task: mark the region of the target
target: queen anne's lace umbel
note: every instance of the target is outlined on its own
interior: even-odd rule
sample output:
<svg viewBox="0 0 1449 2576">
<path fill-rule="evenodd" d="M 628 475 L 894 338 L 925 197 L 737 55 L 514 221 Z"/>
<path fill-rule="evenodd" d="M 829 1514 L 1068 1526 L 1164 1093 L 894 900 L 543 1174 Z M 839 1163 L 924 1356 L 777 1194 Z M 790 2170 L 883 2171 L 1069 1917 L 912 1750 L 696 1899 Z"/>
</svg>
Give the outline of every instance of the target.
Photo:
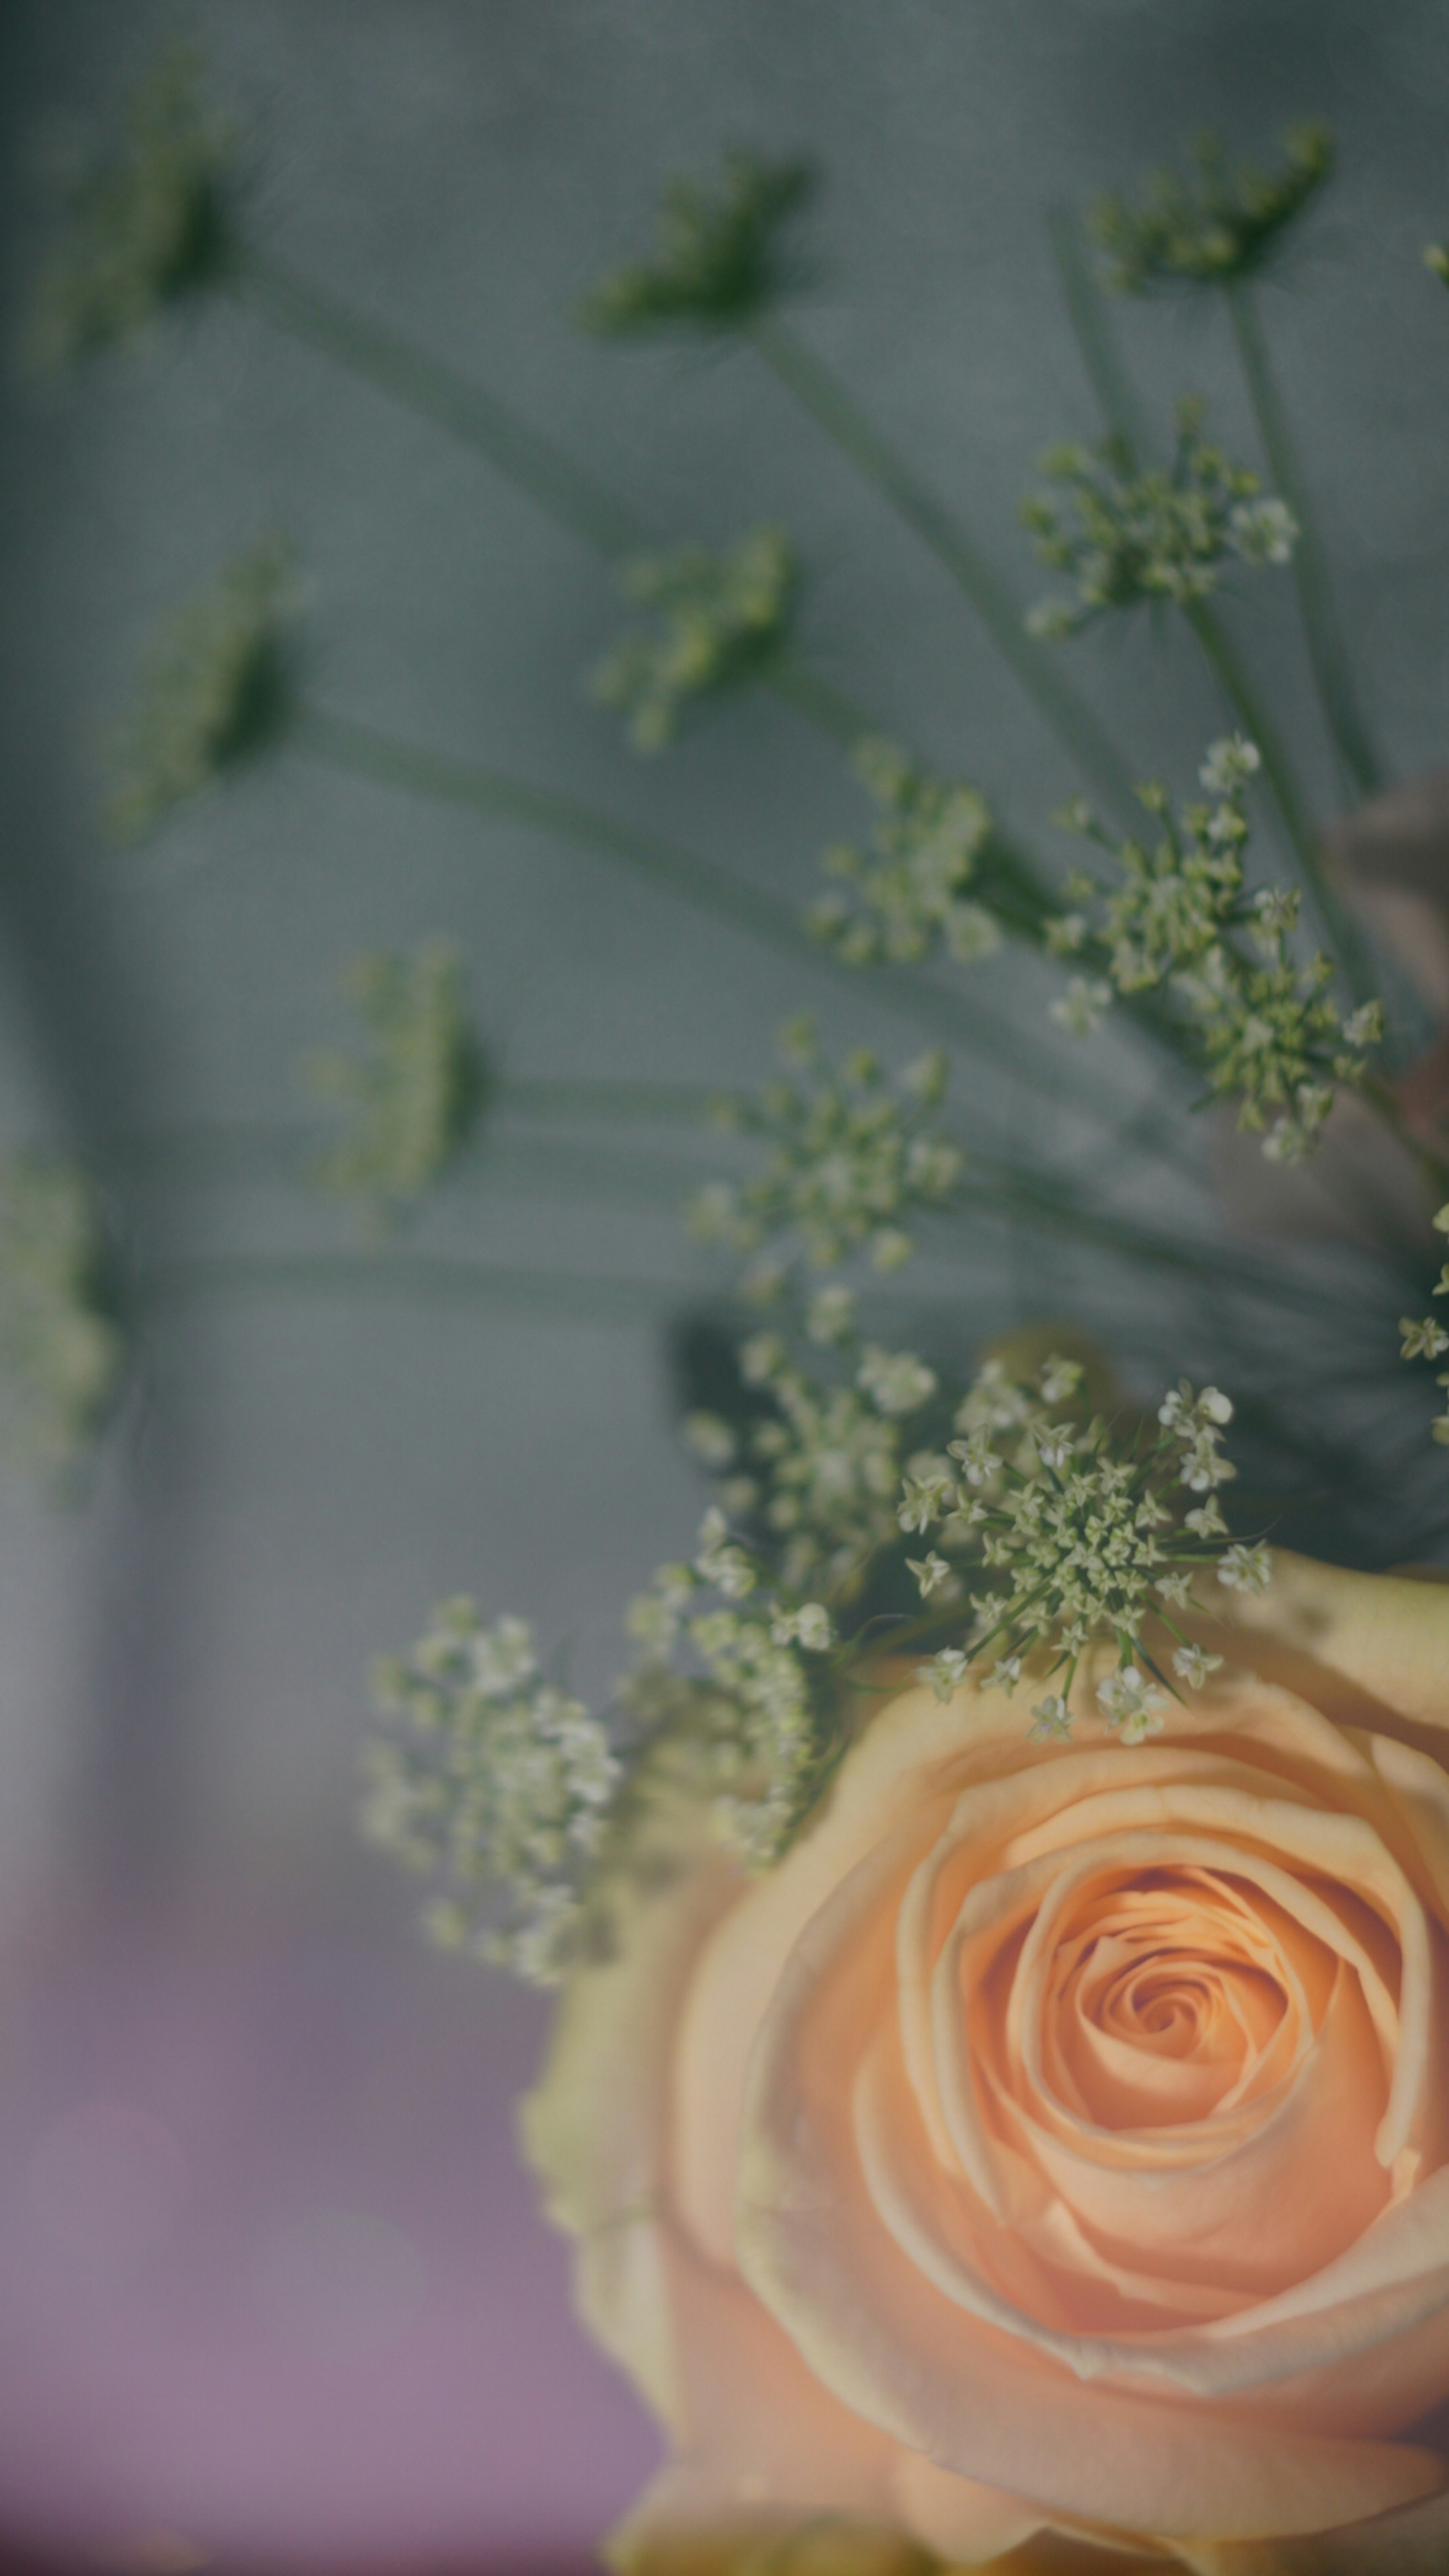
<svg viewBox="0 0 1449 2576">
<path fill-rule="evenodd" d="M 1197 1036 L 1210 1087 L 1237 1100 L 1239 1126 L 1262 1132 L 1268 1158 L 1296 1162 L 1316 1147 L 1339 1085 L 1359 1086 L 1368 1074 L 1367 1050 L 1383 1037 L 1383 1008 L 1375 1001 L 1344 1014 L 1330 994 L 1334 964 L 1321 950 L 1297 959 L 1290 944 L 1301 902 L 1297 892 L 1269 886 L 1250 890 L 1245 877 L 1246 792 L 1260 765 L 1256 747 L 1236 737 L 1212 745 L 1200 773 L 1211 802 L 1187 805 L 1174 820 L 1165 789 L 1150 783 L 1137 792 L 1158 828 L 1155 840 L 1119 839 L 1099 822 L 1084 799 L 1074 799 L 1056 818 L 1064 827 L 1095 842 L 1114 864 L 1115 876 L 1104 881 L 1079 868 L 1066 882 L 1067 908 L 1046 926 L 1049 949 L 1092 970 L 1071 978 L 1051 1015 L 1074 1036 L 1090 1036 L 1115 998 L 1158 992 Z"/>
</svg>

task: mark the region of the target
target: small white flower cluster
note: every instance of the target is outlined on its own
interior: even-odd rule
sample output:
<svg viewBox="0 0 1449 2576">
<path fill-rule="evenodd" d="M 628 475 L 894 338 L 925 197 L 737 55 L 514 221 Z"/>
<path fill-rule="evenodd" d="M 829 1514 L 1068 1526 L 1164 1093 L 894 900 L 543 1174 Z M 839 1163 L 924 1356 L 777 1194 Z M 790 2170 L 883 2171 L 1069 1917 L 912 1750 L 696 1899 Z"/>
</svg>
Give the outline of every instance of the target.
<svg viewBox="0 0 1449 2576">
<path fill-rule="evenodd" d="M 356 957 L 345 972 L 344 987 L 366 1024 L 371 1045 L 361 1057 L 329 1052 L 314 1058 L 309 1069 L 313 1089 L 349 1113 L 349 1131 L 317 1162 L 317 1177 L 323 1188 L 361 1202 L 371 1231 L 383 1233 L 406 1204 L 419 1198 L 457 1156 L 473 1130 L 486 1094 L 486 1061 L 470 1024 L 462 962 L 450 945 L 428 942 L 411 957 L 380 952 Z"/>
<path fill-rule="evenodd" d="M 714 1721 L 706 1740 L 706 1783 L 720 1837 L 753 1867 L 765 1866 L 777 1856 L 802 1812 L 822 1746 L 810 1665 L 829 1653 L 835 1642 L 832 1619 L 821 1601 L 786 1597 L 754 1554 L 731 1537 L 726 1513 L 714 1505 L 704 1517 L 694 1562 L 667 1564 L 657 1571 L 650 1589 L 630 1606 L 627 1625 L 656 1670 L 682 1655 L 693 1660 L 710 1689 Z"/>
<path fill-rule="evenodd" d="M 856 749 L 856 765 L 880 812 L 873 855 L 847 843 L 826 851 L 822 867 L 842 890 L 820 899 L 807 913 L 807 927 L 848 964 L 917 963 L 938 946 L 958 962 L 975 963 L 992 955 L 1002 946 L 1002 929 L 990 908 L 968 892 L 991 833 L 991 813 L 976 789 L 921 773 L 891 742 L 873 736 Z"/>
<path fill-rule="evenodd" d="M 183 607 L 165 626 L 143 670 L 141 691 L 127 719 L 113 731 L 108 748 L 113 782 L 107 816 L 118 839 L 134 842 L 156 827 L 177 805 L 200 793 L 223 768 L 261 746 L 281 728 L 287 708 L 286 627 L 298 601 L 291 551 L 282 540 L 269 537 L 233 560 L 206 591 Z"/>
<path fill-rule="evenodd" d="M 1285 160 L 1278 172 L 1265 172 L 1249 162 L 1232 167 L 1217 136 L 1203 135 L 1194 146 L 1194 178 L 1167 167 L 1152 174 L 1140 207 L 1112 195 L 1100 200 L 1094 212 L 1094 230 L 1112 265 L 1112 282 L 1121 292 L 1140 293 L 1154 286 L 1197 283 L 1223 285 L 1249 275 L 1262 264 L 1286 228 L 1331 174 L 1334 158 L 1333 137 L 1321 123 L 1305 123 L 1285 136 Z"/>
<path fill-rule="evenodd" d="M 1345 1016 L 1328 994 L 1333 963 L 1320 951 L 1299 965 L 1288 946 L 1298 914 L 1298 895 L 1273 887 L 1248 893 L 1244 883 L 1245 790 L 1261 764 L 1256 747 L 1236 737 L 1212 745 L 1199 775 L 1213 802 L 1189 805 L 1173 822 L 1165 789 L 1150 783 L 1137 791 L 1161 831 L 1152 847 L 1112 836 L 1076 798 L 1056 818 L 1064 827 L 1092 838 L 1116 863 L 1117 881 L 1106 887 L 1082 870 L 1067 879 L 1068 908 L 1047 926 L 1048 947 L 1060 958 L 1079 957 L 1102 971 L 1075 976 L 1050 1011 L 1073 1035 L 1090 1035 L 1116 996 L 1158 991 L 1180 1003 L 1199 1034 L 1212 1089 L 1239 1098 L 1239 1126 L 1265 1132 L 1263 1151 L 1271 1160 L 1296 1161 L 1315 1149 L 1339 1083 L 1359 1084 L 1368 1069 L 1363 1051 L 1383 1036 L 1383 1007 L 1374 1001 Z"/>
<path fill-rule="evenodd" d="M 205 101 L 197 61 L 189 46 L 175 45 L 127 101 L 124 147 L 111 162 L 80 169 L 66 186 L 68 226 L 41 271 L 30 329 L 30 352 L 38 368 L 59 368 L 141 336 L 165 305 L 208 285 L 222 271 L 230 252 L 228 198 L 237 148 L 232 125 Z"/>
<path fill-rule="evenodd" d="M 799 160 L 772 162 L 742 151 L 725 152 L 719 184 L 712 189 L 688 177 L 675 177 L 665 187 L 660 214 L 658 250 L 653 261 L 621 268 L 602 280 L 582 302 L 578 317 L 583 327 L 602 336 L 626 336 L 663 327 L 684 326 L 719 332 L 742 326 L 775 298 L 785 280 L 782 229 L 808 198 L 813 182 L 809 166 Z"/>
<path fill-rule="evenodd" d="M 371 1674 L 376 1705 L 397 1731 L 376 1734 L 365 1747 L 363 1832 L 405 1866 L 434 1879 L 438 1890 L 424 1914 L 424 1926 L 434 1940 L 510 1966 L 532 1983 L 553 1983 L 564 1973 L 581 1933 L 588 1876 L 598 1857 L 624 1774 L 601 1723 L 579 1702 L 541 1677 L 528 1624 L 513 1617 L 482 1625 L 472 1601 L 462 1597 L 438 1606 L 426 1633 L 404 1659 L 380 1658 Z"/>
<path fill-rule="evenodd" d="M 766 1303 L 778 1292 L 799 1249 L 815 1267 L 832 1267 L 863 1245 L 877 1270 L 894 1270 L 914 1249 L 900 1221 L 913 1210 L 931 1208 L 947 1198 L 961 1170 L 958 1148 L 927 1129 L 945 1091 L 946 1061 L 935 1051 L 906 1066 L 892 1091 L 874 1054 L 862 1049 L 847 1058 L 838 1075 L 830 1069 L 808 1020 L 798 1020 L 783 1033 L 782 1052 L 808 1079 L 799 1086 L 779 1077 L 754 1096 L 719 1102 L 714 1121 L 723 1130 L 761 1138 L 771 1148 L 761 1171 L 742 1183 L 713 1182 L 697 1195 L 689 1212 L 696 1239 L 721 1243 L 756 1257 L 745 1281 L 746 1292 Z"/>
<path fill-rule="evenodd" d="M 855 1339 L 851 1311 L 829 1290 L 810 1310 L 814 1339 L 834 1342 L 850 1373 L 843 1382 L 824 1382 L 795 1362 L 781 1336 L 762 1332 L 745 1344 L 740 1358 L 746 1383 L 769 1394 L 775 1410 L 744 1433 L 743 1472 L 724 1491 L 735 1510 L 756 1512 L 781 1549 L 782 1580 L 794 1590 L 818 1583 L 833 1598 L 856 1589 L 868 1565 L 895 1537 L 895 1501 L 900 1485 L 908 1419 L 929 1403 L 938 1390 L 935 1374 L 912 1353 L 890 1353 Z"/>
<path fill-rule="evenodd" d="M 640 752 L 656 753 L 674 739 L 690 703 L 735 685 L 758 670 L 788 632 L 798 587 L 798 566 L 785 531 L 766 525 L 751 532 L 734 551 L 719 556 L 700 546 L 684 546 L 666 555 L 638 559 L 627 566 L 620 582 L 627 599 L 658 613 L 657 630 L 630 628 L 590 676 L 590 693 L 598 703 L 627 717 L 630 739 Z"/>
<path fill-rule="evenodd" d="M 19 1461 L 62 1480 L 88 1448 L 116 1392 L 125 1358 L 124 1336 L 111 1309 L 109 1249 L 98 1203 L 86 1175 L 75 1165 L 17 1154 L 0 1162 L 0 1368 L 4 1377 L 3 1429 L 6 1447 Z"/>
<path fill-rule="evenodd" d="M 1226 558 L 1258 565 L 1288 563 L 1300 531 L 1284 502 L 1261 494 L 1258 477 L 1199 436 L 1204 406 L 1190 399 L 1178 405 L 1176 449 L 1171 468 L 1136 472 L 1120 440 L 1109 439 L 1096 448 L 1064 443 L 1045 452 L 1040 470 L 1062 489 L 1058 495 L 1032 494 L 1021 508 L 1042 562 L 1072 577 L 1073 595 L 1048 599 L 1029 612 L 1028 631 L 1047 641 L 1068 637 L 1108 611 L 1162 599 L 1187 606 L 1213 594 Z"/>
<path fill-rule="evenodd" d="M 1431 1362 L 1442 1357 L 1449 1348 L 1449 1330 L 1438 1317 L 1432 1315 L 1419 1319 L 1404 1316 L 1400 1322 L 1402 1341 L 1401 1355 L 1404 1360 L 1424 1359 Z M 1449 1445 L 1449 1405 L 1445 1412 L 1433 1418 L 1430 1427 L 1432 1438 L 1441 1445 Z M 1445 1263 L 1431 1294 L 1437 1298 L 1449 1296 L 1449 1263 Z M 1449 1201 L 1437 1210 L 1432 1222 L 1436 1230 L 1449 1235 Z M 1449 1371 L 1436 1373 L 1436 1384 L 1449 1395 Z"/>
<path fill-rule="evenodd" d="M 1164 1679 L 1142 1641 L 1147 1621 L 1160 1621 L 1178 1642 L 1172 1666 L 1178 1680 L 1196 1687 L 1216 1661 L 1185 1636 L 1172 1614 L 1188 1606 L 1196 1578 L 1211 1565 L 1228 1588 L 1259 1589 L 1269 1580 L 1270 1560 L 1263 1546 L 1220 1546 L 1227 1533 L 1215 1492 L 1236 1473 L 1219 1445 L 1233 1406 L 1215 1387 L 1196 1393 L 1186 1380 L 1162 1400 L 1154 1436 L 1140 1430 L 1125 1455 L 1113 1456 L 1105 1423 L 1064 1414 L 1081 1378 L 1076 1364 L 1051 1357 L 1030 1386 L 1013 1379 L 999 1362 L 987 1363 L 961 1407 L 945 1455 L 913 1460 L 899 1501 L 899 1525 L 908 1532 L 938 1531 L 946 1554 L 909 1561 L 925 1600 L 941 1585 L 953 1557 L 973 1556 L 1005 1578 L 1005 1587 L 972 1596 L 975 1625 L 964 1645 L 943 1647 L 919 1672 L 946 1700 L 989 1651 L 995 1658 L 977 1677 L 1010 1693 L 1022 1681 L 1027 1657 L 1046 1658 L 1047 1678 L 1064 1677 L 1033 1710 L 1035 1740 L 1069 1736 L 1071 1691 L 1079 1660 L 1093 1641 L 1108 1640 L 1119 1649 L 1119 1670 L 1097 1693 L 1104 1714 L 1128 1742 L 1155 1730 L 1165 1700 L 1147 1674 Z"/>
</svg>

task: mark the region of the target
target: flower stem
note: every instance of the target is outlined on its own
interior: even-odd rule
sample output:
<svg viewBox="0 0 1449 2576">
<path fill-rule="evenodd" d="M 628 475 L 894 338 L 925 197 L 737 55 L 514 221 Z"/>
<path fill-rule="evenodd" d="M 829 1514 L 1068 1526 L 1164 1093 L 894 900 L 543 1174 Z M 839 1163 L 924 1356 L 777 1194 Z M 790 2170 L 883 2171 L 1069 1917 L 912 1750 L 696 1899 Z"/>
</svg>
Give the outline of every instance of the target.
<svg viewBox="0 0 1449 2576">
<path fill-rule="evenodd" d="M 617 563 L 657 541 L 643 521 L 621 500 L 512 408 L 472 379 L 271 257 L 248 250 L 228 273 L 227 283 L 238 300 L 283 332 L 309 345 L 480 454 L 555 523 L 575 535 L 609 563 Z M 788 655 L 779 655 L 761 672 L 761 682 L 808 722 L 848 749 L 875 728 L 844 693 Z"/>
<path fill-rule="evenodd" d="M 272 258 L 247 250 L 228 275 L 234 296 L 279 329 L 313 347 L 483 455 L 504 478 L 526 493 L 547 516 L 570 530 L 609 561 L 619 560 L 648 542 L 648 532 L 632 511 L 508 406 L 465 375 Z"/>
<path fill-rule="evenodd" d="M 500 771 L 434 753 L 310 704 L 297 710 L 289 739 L 307 756 L 354 775 L 537 829 L 571 846 L 592 850 L 651 884 L 819 973 L 856 983 L 856 972 L 810 938 L 790 905 L 697 856 L 567 797 L 510 777 Z M 886 1007 L 1007 1072 L 1057 1105 L 1059 1086 L 1012 1024 L 974 999 L 969 1007 L 948 992 L 900 970 L 881 969 L 872 983 Z M 1128 1105 L 1098 1092 L 1094 1106 L 1109 1121 Z M 1077 1082 L 1072 1093 L 1078 1104 L 1094 1097 Z"/>
<path fill-rule="evenodd" d="M 506 1267 L 459 1258 L 388 1253 L 378 1256 L 331 1254 L 274 1256 L 200 1256 L 161 1263 L 143 1273 L 138 1284 L 144 1302 L 220 1294 L 406 1297 L 463 1305 L 483 1304 L 533 1320 L 654 1325 L 676 1307 L 681 1291 L 660 1280 L 596 1275 L 588 1277 Z"/>
<path fill-rule="evenodd" d="M 1063 681 L 1025 629 L 1020 606 L 965 528 L 876 430 L 824 363 L 776 316 L 762 315 L 745 326 L 743 335 L 784 387 L 947 569 L 971 603 L 1009 667 L 1087 779 L 1120 811 L 1136 813 L 1131 771 L 1086 703 Z"/>
<path fill-rule="evenodd" d="M 1361 714 L 1334 605 L 1327 562 L 1250 287 L 1240 280 L 1225 289 L 1229 318 L 1268 466 L 1276 490 L 1292 511 L 1300 532 L 1291 563 L 1310 664 L 1326 722 L 1343 774 L 1358 797 L 1372 795 L 1382 783 L 1382 767 Z"/>
</svg>

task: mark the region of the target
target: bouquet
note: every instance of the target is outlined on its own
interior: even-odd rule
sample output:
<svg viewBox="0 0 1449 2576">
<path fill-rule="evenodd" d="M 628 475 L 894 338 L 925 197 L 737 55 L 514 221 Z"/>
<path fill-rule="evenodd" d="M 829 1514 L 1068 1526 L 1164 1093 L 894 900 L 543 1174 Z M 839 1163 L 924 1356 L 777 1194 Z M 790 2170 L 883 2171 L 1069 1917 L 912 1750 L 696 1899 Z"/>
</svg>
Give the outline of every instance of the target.
<svg viewBox="0 0 1449 2576">
<path fill-rule="evenodd" d="M 590 1130 L 589 1161 L 627 1190 L 666 1187 L 678 1155 L 618 1151 L 611 1121 L 714 1140 L 687 1221 L 727 1268 L 672 1340 L 683 1434 L 710 1489 L 701 1516 L 627 1607 L 618 1687 L 597 1703 L 506 1604 L 451 1598 L 375 1673 L 363 1830 L 425 1881 L 430 1936 L 559 1991 L 557 2033 L 522 2126 L 550 2213 L 576 2240 L 580 2314 L 661 2418 L 669 2461 L 608 2548 L 620 2570 L 772 2576 L 1166 2565 L 1208 2576 L 1442 2568 L 1449 2547 L 1449 1598 L 1426 1568 L 1449 1534 L 1449 1304 L 1449 1069 L 1442 1020 L 1449 808 L 1442 779 L 1389 783 L 1337 620 L 1328 554 L 1272 357 L 1260 281 L 1293 258 L 1334 168 L 1328 132 L 1301 126 L 1266 170 L 1206 142 L 1139 193 L 1051 224 L 1066 319 L 1101 411 L 1101 438 L 1043 454 L 1021 513 L 1047 581 L 1033 605 L 998 570 L 1000 546 L 918 473 L 790 319 L 817 173 L 743 152 L 666 189 L 657 243 L 588 290 L 577 318 L 603 342 L 665 335 L 753 358 L 949 579 L 1080 774 L 1080 792 L 1020 825 L 852 701 L 806 639 L 807 570 L 789 533 L 765 519 L 725 552 L 668 542 L 499 392 L 343 303 L 270 250 L 234 129 L 180 52 L 135 97 L 125 150 L 80 174 L 36 303 L 35 355 L 52 367 L 155 332 L 166 309 L 223 297 L 430 419 L 617 571 L 629 616 L 591 691 L 649 758 L 725 699 L 771 698 L 850 768 L 862 815 L 805 906 L 554 786 L 356 722 L 311 689 L 297 554 L 265 535 L 171 621 L 110 744 L 112 827 L 139 842 L 239 764 L 275 752 L 536 831 L 791 959 L 802 986 L 866 987 L 901 1025 L 900 1050 L 830 1052 L 803 1008 L 759 1089 L 715 1100 L 687 1083 L 510 1084 L 471 1015 L 466 957 L 451 940 L 355 961 L 356 1048 L 319 1058 L 300 1179 L 358 1209 L 365 1262 L 406 1266 L 429 1194 L 514 1117 Z M 65 1483 L 121 1408 L 147 1291 L 95 1169 L 39 1152 L 10 1160 L 0 1210 L 0 1320 L 15 1442 Z M 1221 705 L 1190 776 L 1140 776 L 1071 674 L 1075 638 L 1137 618 L 1186 631 Z M 1196 392 L 1155 421 L 1122 362 L 1114 295 L 1222 305 L 1257 429 L 1251 461 L 1220 444 Z M 1291 593 L 1339 810 L 1316 811 L 1302 753 L 1255 669 L 1253 608 L 1269 587 Z M 1031 1310 L 983 1332 L 959 1283 L 1000 1238 L 1037 1246 Z M 1043 1105 L 1034 1143 L 950 1101 L 978 1065 Z"/>
</svg>

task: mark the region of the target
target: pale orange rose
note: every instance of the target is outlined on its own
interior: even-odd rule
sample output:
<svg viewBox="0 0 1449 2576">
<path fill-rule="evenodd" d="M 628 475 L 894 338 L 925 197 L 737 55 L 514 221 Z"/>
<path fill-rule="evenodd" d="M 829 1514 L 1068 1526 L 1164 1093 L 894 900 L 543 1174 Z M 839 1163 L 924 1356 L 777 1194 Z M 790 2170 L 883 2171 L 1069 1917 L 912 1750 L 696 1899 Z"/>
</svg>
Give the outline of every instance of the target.
<svg viewBox="0 0 1449 2576">
<path fill-rule="evenodd" d="M 1279 1559 L 1272 1592 L 1207 1640 L 1230 1661 L 1155 1738 L 1130 1748 L 1083 1719 L 1076 1743 L 1032 1746 L 1024 1700 L 966 1686 L 946 1706 L 916 1687 L 888 1704 L 848 1756 L 825 1812 L 773 1872 L 751 1881 L 718 1852 L 684 1803 L 661 1809 L 611 1958 L 577 1974 L 525 2130 L 555 2218 L 577 2235 L 581 2310 L 662 2416 L 675 2454 L 615 2544 L 627 2566 L 713 2566 L 737 2536 L 807 2526 L 864 2567 L 916 2565 L 905 2537 L 954 2565 L 1033 2566 L 1045 2532 L 1137 2547 L 1211 2576 L 1303 2569 L 1339 2576 L 1448 2568 L 1449 2342 L 1449 1589 Z"/>
</svg>

